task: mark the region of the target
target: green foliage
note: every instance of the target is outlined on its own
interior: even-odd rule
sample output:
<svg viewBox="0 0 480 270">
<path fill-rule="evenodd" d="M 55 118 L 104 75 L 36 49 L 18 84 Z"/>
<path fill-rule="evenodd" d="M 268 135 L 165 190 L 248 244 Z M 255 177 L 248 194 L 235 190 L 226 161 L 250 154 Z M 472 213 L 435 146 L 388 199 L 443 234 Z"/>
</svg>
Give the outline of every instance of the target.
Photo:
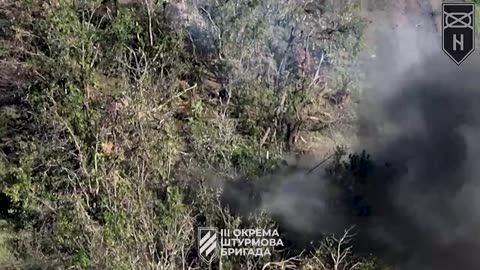
<svg viewBox="0 0 480 270">
<path fill-rule="evenodd" d="M 232 229 L 245 227 L 276 228 L 277 224 L 265 211 L 245 217 L 236 215 L 220 202 L 221 188 L 210 186 L 213 170 L 218 178 L 259 175 L 278 164 L 285 149 L 286 126 L 325 109 L 323 92 L 337 91 L 336 85 L 327 91 L 318 85 L 307 87 L 315 74 L 304 75 L 298 65 L 302 42 L 308 42 L 298 34 L 318 29 L 317 17 L 306 16 L 299 6 L 263 1 L 234 2 L 226 1 L 203 11 L 216 52 L 206 59 L 192 51 L 189 35 L 167 21 L 169 4 L 121 4 L 117 7 L 95 1 L 46 1 L 32 0 L 19 2 L 22 12 L 14 19 L 11 39 L 20 44 L 20 54 L 9 60 L 28 64 L 35 76 L 19 94 L 19 102 L 0 107 L 0 136 L 6 139 L 0 143 L 0 193 L 8 198 L 7 214 L 0 217 L 15 225 L 16 236 L 9 247 L 25 265 L 38 264 L 76 269 L 180 269 L 199 266 L 199 260 L 188 255 L 195 249 L 196 227 L 201 225 Z M 363 31 L 355 10 L 347 6 L 333 19 L 321 18 L 341 26 L 329 40 L 312 39 L 311 53 L 325 53 L 325 61 L 343 81 L 351 81 L 346 72 L 361 48 L 358 37 Z M 272 260 L 282 261 L 285 253 L 277 251 L 269 258 L 222 258 L 223 269 L 246 268 L 256 264 L 258 268 Z M 207 73 L 220 73 L 225 79 L 220 90 L 209 87 L 204 78 Z M 292 24 L 297 28 L 297 44 L 287 45 Z M 351 170 L 361 173 L 363 164 L 361 160 L 352 163 Z M 329 71 L 322 76 L 321 81 L 337 80 Z"/>
<path fill-rule="evenodd" d="M 12 239 L 13 230 L 5 220 L 0 220 L 0 268 L 5 268 L 9 267 L 15 263 L 15 258 L 13 253 L 12 252 L 8 247 L 10 246 L 10 242 Z"/>
<path fill-rule="evenodd" d="M 475 18 L 479 18 L 480 14 L 480 1 L 476 0 L 465 1 L 467 2 L 470 2 L 475 4 Z M 476 19 L 475 22 L 475 29 L 477 33 L 480 32 L 480 23 L 478 19 Z"/>
</svg>

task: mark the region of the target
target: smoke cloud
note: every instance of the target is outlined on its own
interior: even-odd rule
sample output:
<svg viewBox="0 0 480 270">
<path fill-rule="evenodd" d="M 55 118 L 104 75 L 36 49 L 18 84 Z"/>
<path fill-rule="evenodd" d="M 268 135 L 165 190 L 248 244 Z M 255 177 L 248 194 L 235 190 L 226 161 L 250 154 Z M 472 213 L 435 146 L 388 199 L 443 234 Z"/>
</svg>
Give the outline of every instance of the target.
<svg viewBox="0 0 480 270">
<path fill-rule="evenodd" d="M 418 25 L 402 22 L 415 20 L 416 16 L 399 22 L 390 33 L 379 31 L 374 34 L 378 37 L 376 53 L 377 62 L 365 67 L 369 74 L 371 86 L 361 100 L 358 112 L 359 116 L 356 151 L 366 150 L 371 156 L 375 166 L 366 179 L 363 201 L 369 208 L 368 214 L 360 216 L 354 215 L 347 211 L 339 211 L 350 207 L 347 201 L 344 206 L 333 205 L 343 193 L 333 182 L 330 175 L 320 169 L 308 175 L 307 169 L 292 169 L 270 176 L 272 185 L 260 189 L 260 200 L 247 209 L 266 209 L 271 212 L 288 232 L 302 244 L 319 238 L 326 233 L 338 233 L 352 225 L 356 226 L 357 238 L 354 246 L 358 252 L 378 256 L 402 270 L 447 270 L 456 269 L 469 270 L 480 269 L 480 206 L 480 61 L 476 51 L 459 67 L 441 51 L 440 39 L 433 26 L 418 29 Z M 244 202 L 248 201 L 237 188 L 225 187 L 233 197 Z M 420 17 L 420 22 L 430 20 Z"/>
<path fill-rule="evenodd" d="M 480 259 L 476 254 L 480 249 L 480 146 L 477 140 L 480 129 L 480 81 L 478 74 L 480 63 L 473 60 L 458 67 L 449 60 L 445 55 L 441 54 L 412 69 L 405 74 L 403 83 L 398 86 L 392 85 L 392 93 L 389 97 L 373 99 L 368 103 L 371 109 L 362 114 L 360 140 L 376 160 L 388 163 L 401 170 L 392 175 L 381 172 L 374 176 L 373 183 L 369 192 L 372 205 L 372 216 L 361 226 L 366 241 L 361 245 L 377 246 L 389 260 L 402 262 L 402 269 L 460 269 L 479 269 Z"/>
<path fill-rule="evenodd" d="M 480 78 L 478 74 L 480 63 L 471 60 L 459 67 L 441 54 L 408 71 L 404 76 L 404 82 L 391 86 L 391 94 L 370 99 L 363 109 L 359 125 L 359 149 L 365 149 L 370 153 L 375 164 L 372 175 L 367 176 L 363 201 L 369 208 L 369 214 L 361 217 L 348 215 L 344 208 L 332 204 L 342 193 L 323 170 L 310 174 L 301 169 L 281 173 L 273 177 L 275 186 L 263 191 L 261 207 L 270 210 L 301 244 L 318 238 L 325 233 L 337 233 L 354 224 L 358 235 L 356 245 L 357 251 L 377 255 L 404 270 L 449 270 L 457 268 L 468 270 L 479 269 L 480 258 L 477 254 L 480 249 L 480 141 Z"/>
<path fill-rule="evenodd" d="M 370 78 L 375 83 L 366 96 L 360 110 L 359 137 L 359 148 L 366 148 L 378 163 L 387 162 L 397 169 L 394 174 L 388 170 L 381 170 L 372 178 L 369 192 L 372 215 L 358 227 L 362 236 L 358 244 L 361 249 L 379 254 L 402 269 L 411 270 L 479 269 L 480 259 L 476 254 L 480 249 L 480 145 L 478 141 L 480 128 L 480 63 L 477 55 L 472 55 L 460 66 L 455 65 L 441 50 L 441 40 L 432 28 L 417 28 L 410 23 L 401 25 L 387 37 L 392 42 L 378 42 L 385 53 L 378 61 L 382 63 L 390 63 L 394 68 L 383 72 L 383 76 Z M 407 17 L 408 22 L 416 20 Z M 422 18 L 425 23 L 430 18 Z"/>
</svg>

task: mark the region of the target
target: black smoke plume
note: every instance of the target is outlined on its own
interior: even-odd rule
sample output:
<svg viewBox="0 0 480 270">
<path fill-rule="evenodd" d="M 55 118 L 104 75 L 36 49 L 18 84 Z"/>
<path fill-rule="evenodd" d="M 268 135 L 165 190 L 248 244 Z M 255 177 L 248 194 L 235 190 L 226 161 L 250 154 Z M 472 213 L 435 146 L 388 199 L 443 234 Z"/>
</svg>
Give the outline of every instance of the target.
<svg viewBox="0 0 480 270">
<path fill-rule="evenodd" d="M 360 125 L 361 129 L 360 137 L 378 165 L 386 162 L 390 168 L 377 168 L 369 180 L 367 200 L 371 206 L 372 215 L 364 220 L 360 227 L 362 238 L 359 246 L 367 250 L 374 248 L 388 260 L 400 265 L 400 269 L 415 270 L 480 269 L 480 258 L 477 254 L 480 250 L 480 140 L 480 65 L 474 56 L 461 66 L 457 66 L 444 55 L 440 54 L 405 73 L 399 86 L 392 86 L 391 95 L 371 101 L 368 107 L 375 108 L 364 112 Z"/>
<path fill-rule="evenodd" d="M 309 173 L 307 169 L 292 169 L 273 175 L 268 182 L 273 183 L 259 191 L 261 199 L 255 206 L 249 205 L 247 209 L 267 209 L 276 217 L 291 239 L 297 239 L 301 245 L 318 239 L 327 233 L 338 233 L 354 224 L 357 235 L 355 245 L 357 252 L 379 256 L 402 270 L 449 270 L 454 269 L 471 270 L 480 269 L 480 165 L 480 64 L 473 57 L 460 66 L 455 65 L 442 53 L 403 74 L 402 81 L 381 90 L 384 94 L 371 94 L 360 110 L 358 150 L 365 149 L 365 153 L 353 157 L 328 170 Z M 232 203 L 232 197 L 240 209 L 249 200 L 237 189 L 227 186 L 226 190 Z"/>
</svg>

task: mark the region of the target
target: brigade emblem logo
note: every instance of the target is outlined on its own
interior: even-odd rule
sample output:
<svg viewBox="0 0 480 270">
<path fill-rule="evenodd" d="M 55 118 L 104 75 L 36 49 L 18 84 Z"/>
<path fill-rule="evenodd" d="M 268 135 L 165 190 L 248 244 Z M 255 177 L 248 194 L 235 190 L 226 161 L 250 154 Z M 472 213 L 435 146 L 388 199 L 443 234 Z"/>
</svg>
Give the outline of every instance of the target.
<svg viewBox="0 0 480 270">
<path fill-rule="evenodd" d="M 474 27 L 475 13 L 474 4 L 456 3 L 445 3 L 441 6 L 443 10 L 442 15 L 442 32 L 443 50 L 458 66 L 475 50 L 475 34 Z"/>
<path fill-rule="evenodd" d="M 217 255 L 217 246 L 218 236 L 217 229 L 212 227 L 202 227 L 198 229 L 198 254 L 201 259 L 205 262 L 209 264 L 214 260 Z"/>
</svg>

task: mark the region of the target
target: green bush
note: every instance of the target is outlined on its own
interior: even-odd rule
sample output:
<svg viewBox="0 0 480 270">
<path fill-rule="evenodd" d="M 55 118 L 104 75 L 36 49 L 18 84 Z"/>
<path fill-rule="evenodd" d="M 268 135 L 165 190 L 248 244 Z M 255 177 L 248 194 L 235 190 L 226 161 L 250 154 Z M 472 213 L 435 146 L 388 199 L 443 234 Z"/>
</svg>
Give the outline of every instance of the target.
<svg viewBox="0 0 480 270">
<path fill-rule="evenodd" d="M 212 55 L 206 57 L 193 52 L 190 34 L 184 29 L 177 29 L 168 20 L 172 6 L 167 3 L 122 3 L 108 6 L 105 1 L 50 1 L 24 0 L 11 5 L 20 14 L 12 19 L 11 42 L 17 45 L 7 61 L 23 63 L 34 76 L 27 80 L 16 102 L 2 106 L 0 112 L 0 133 L 5 140 L 0 144 L 0 192 L 8 201 L 0 217 L 15 227 L 14 241 L 8 246 L 20 268 L 26 269 L 32 265 L 75 269 L 179 269 L 199 266 L 199 260 L 189 255 L 195 248 L 195 228 L 200 225 L 234 229 L 249 226 L 275 229 L 277 225 L 267 213 L 254 213 L 247 217 L 237 215 L 220 202 L 221 188 L 210 186 L 211 172 L 224 181 L 244 176 L 260 175 L 278 165 L 282 154 L 292 146 L 292 125 L 308 126 L 307 117 L 335 109 L 328 102 L 329 96 L 339 91 L 352 91 L 354 80 L 346 73 L 361 48 L 358 36 L 362 30 L 353 3 L 342 7 L 335 16 L 325 14 L 323 6 L 307 17 L 300 6 L 266 1 L 233 2 L 225 1 L 200 12 L 207 23 L 203 31 L 214 38 Z M 278 251 L 269 258 L 222 258 L 223 269 L 245 268 L 254 264 L 259 269 L 271 261 L 284 261 L 287 253 Z M 220 89 L 208 85 L 207 74 L 220 73 L 215 79 Z M 313 54 L 308 65 L 301 56 L 302 49 Z M 303 255 L 299 260 L 313 260 L 311 255 Z M 312 32 L 312 37 L 301 34 Z M 320 25 L 337 25 L 332 28 Z"/>
</svg>

